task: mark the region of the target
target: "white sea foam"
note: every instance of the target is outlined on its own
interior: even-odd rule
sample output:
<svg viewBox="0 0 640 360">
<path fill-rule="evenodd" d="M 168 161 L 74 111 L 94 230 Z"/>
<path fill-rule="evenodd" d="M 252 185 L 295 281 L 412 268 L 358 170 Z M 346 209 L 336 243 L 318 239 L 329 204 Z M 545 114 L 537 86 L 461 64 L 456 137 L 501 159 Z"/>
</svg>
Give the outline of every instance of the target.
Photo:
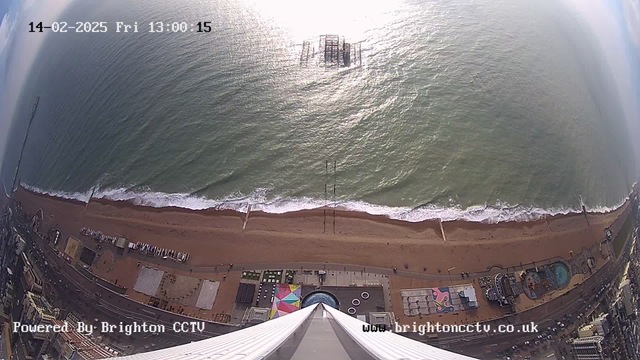
<svg viewBox="0 0 640 360">
<path fill-rule="evenodd" d="M 428 205 L 415 208 L 405 207 L 395 207 L 372 204 L 361 201 L 347 201 L 328 203 L 322 200 L 306 198 L 267 200 L 268 189 L 258 189 L 248 196 L 233 194 L 221 199 L 216 200 L 184 193 L 144 192 L 138 192 L 123 188 L 118 189 L 99 189 L 94 194 L 94 198 L 104 199 L 116 201 L 129 201 L 137 205 L 157 208 L 168 207 L 177 207 L 195 210 L 214 209 L 227 209 L 245 213 L 250 204 L 252 211 L 263 211 L 269 213 L 284 213 L 319 208 L 326 206 L 344 210 L 362 212 L 374 215 L 382 215 L 389 218 L 411 222 L 418 222 L 431 219 L 440 219 L 444 221 L 461 220 L 475 222 L 494 223 L 512 221 L 531 221 L 550 216 L 582 212 L 582 208 L 554 208 L 544 209 L 536 207 L 519 205 L 515 206 L 499 202 L 494 205 L 484 205 L 472 206 L 465 209 L 458 206 L 444 208 L 433 205 Z M 83 193 L 46 190 L 24 184 L 22 186 L 31 191 L 57 197 L 87 202 L 92 190 Z M 628 197 L 613 207 L 601 206 L 586 207 L 590 213 L 604 213 L 612 211 L 623 205 Z"/>
</svg>

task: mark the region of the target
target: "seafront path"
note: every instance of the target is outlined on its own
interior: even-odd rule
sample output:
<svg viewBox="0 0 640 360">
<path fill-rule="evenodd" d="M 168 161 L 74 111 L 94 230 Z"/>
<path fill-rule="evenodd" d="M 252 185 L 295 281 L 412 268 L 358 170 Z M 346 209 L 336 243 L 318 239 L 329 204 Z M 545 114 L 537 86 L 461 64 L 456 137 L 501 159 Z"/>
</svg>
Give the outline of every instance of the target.
<svg viewBox="0 0 640 360">
<path fill-rule="evenodd" d="M 195 227 L 190 230 L 184 226 L 160 223 L 156 226 L 155 218 L 145 218 L 138 220 L 111 218 L 103 215 L 85 214 L 77 216 L 80 206 L 49 199 L 47 214 L 55 214 L 55 221 L 52 215 L 44 218 L 44 225 L 51 226 L 58 223 L 63 234 L 77 237 L 84 246 L 99 253 L 98 245 L 112 252 L 116 268 L 135 270 L 136 260 L 146 266 L 174 269 L 177 273 L 190 274 L 195 277 L 208 278 L 213 274 L 236 274 L 227 277 L 227 283 L 232 278 L 240 278 L 241 271 L 287 269 L 340 271 L 373 274 L 395 279 L 400 278 L 414 279 L 417 287 L 424 287 L 422 281 L 431 286 L 449 283 L 472 282 L 477 283 L 476 279 L 504 272 L 515 272 L 568 259 L 561 256 L 546 258 L 541 256 L 533 262 L 510 264 L 521 259 L 513 256 L 494 257 L 486 263 L 484 271 L 469 272 L 463 276 L 460 272 L 441 270 L 436 266 L 430 266 L 428 274 L 421 266 L 413 265 L 409 268 L 395 268 L 357 265 L 334 262 L 304 261 L 274 261 L 250 263 L 240 262 L 232 264 L 216 263 L 226 257 L 218 255 L 223 251 L 212 246 L 209 253 L 213 254 L 204 261 L 196 262 L 197 266 L 179 263 L 170 260 L 125 250 L 121 255 L 114 246 L 101 244 L 91 238 L 76 235 L 81 225 L 101 229 L 109 229 L 110 233 L 124 233 L 133 226 L 139 227 L 136 238 L 151 242 L 147 239 L 158 236 L 164 241 L 168 235 L 176 238 L 175 244 L 180 248 L 182 239 L 187 240 L 200 233 L 215 233 L 218 229 Z M 133 299 L 116 293 L 96 280 L 100 274 L 87 275 L 55 254 L 61 250 L 59 245 L 56 250 L 46 241 L 38 239 L 39 246 L 62 273 L 64 279 L 76 288 L 87 298 L 92 298 L 98 310 L 125 318 L 160 323 L 185 320 L 202 320 L 201 316 L 192 317 L 170 312 L 147 305 L 139 299 Z M 534 321 L 544 326 L 569 312 L 582 311 L 584 305 L 579 301 L 583 294 L 587 297 L 606 280 L 614 266 L 606 258 L 598 264 L 598 271 L 569 289 L 564 294 L 521 312 L 477 320 L 486 323 L 502 323 L 518 324 Z M 451 349 L 473 355 L 505 347 L 510 343 L 531 340 L 532 334 L 469 335 L 463 334 L 442 334 L 436 339 L 419 339 Z M 208 324 L 204 337 L 222 334 L 236 327 L 205 320 Z M 604 234 L 594 228 L 591 234 L 583 243 L 597 244 Z M 238 240 L 247 239 L 253 233 L 270 237 L 266 240 L 272 240 L 276 234 L 252 231 L 245 236 L 241 231 L 237 236 Z M 556 254 L 572 255 L 580 248 L 570 247 L 573 251 L 557 251 Z M 395 289 L 412 288 L 400 281 Z M 402 253 L 402 245 L 397 243 L 395 251 Z M 491 248 L 501 249 L 504 245 L 496 243 Z M 324 248 L 336 241 L 331 237 L 329 244 L 319 245 Z M 56 212 L 59 205 L 64 205 L 65 209 Z M 566 221 L 575 221 L 581 218 L 575 217 Z M 203 252 L 198 254 L 201 258 L 207 256 Z M 405 252 L 414 250 L 404 246 Z M 134 285 L 123 284 L 121 277 L 120 284 L 130 287 Z M 448 251 L 458 250 L 447 246 Z M 483 248 L 483 243 L 478 243 L 479 248 Z M 159 216 L 153 212 L 148 216 Z M 73 211 L 65 211 L 67 206 Z M 124 276 L 132 277 L 130 272 Z M 418 322 L 427 320 L 414 319 Z M 390 308 L 395 312 L 399 309 Z"/>
<path fill-rule="evenodd" d="M 147 263 L 151 262 L 178 270 L 191 271 L 195 275 L 199 273 L 223 273 L 252 270 L 279 269 L 327 270 L 371 273 L 386 276 L 397 276 L 424 279 L 438 281 L 445 281 L 450 279 L 449 274 L 426 274 L 402 270 L 396 270 L 377 267 L 327 263 L 264 263 L 242 264 L 223 264 L 213 267 L 191 267 L 187 264 L 181 264 L 159 258 L 151 258 L 136 252 L 131 252 L 127 255 Z M 553 326 L 556 320 L 561 318 L 565 315 L 582 311 L 584 303 L 580 301 L 583 295 L 595 293 L 600 286 L 607 283 L 611 275 L 614 262 L 609 260 L 605 265 L 582 283 L 561 296 L 518 314 L 513 314 L 497 319 L 493 319 L 482 323 L 495 325 L 502 324 L 513 324 L 517 325 L 527 324 L 533 321 L 540 325 L 541 332 L 549 325 Z M 520 343 L 535 338 L 535 334 L 512 333 L 511 334 L 450 334 L 442 336 L 436 341 L 439 345 L 466 352 L 479 354 L 484 352 L 484 347 L 503 342 L 514 343 L 521 339 Z M 524 270 L 533 266 L 542 266 L 567 259 L 558 256 L 550 259 L 503 269 L 495 266 L 484 272 L 470 273 L 464 279 L 474 279 L 494 275 L 501 272 Z M 460 279 L 459 273 L 455 279 Z"/>
<path fill-rule="evenodd" d="M 307 262 L 281 262 L 238 264 L 219 264 L 215 266 L 192 266 L 157 257 L 148 256 L 132 250 L 118 257 L 130 257 L 148 266 L 156 265 L 189 273 L 193 276 L 215 273 L 228 273 L 254 270 L 281 269 L 319 270 L 370 273 L 389 277 L 395 276 L 438 281 L 449 281 L 456 274 L 428 274 L 396 269 L 346 264 Z M 500 324 L 511 324 L 517 327 L 532 322 L 538 324 L 542 332 L 549 326 L 554 327 L 557 320 L 568 314 L 586 311 L 585 303 L 579 300 L 586 294 L 594 294 L 601 286 L 609 281 L 615 261 L 607 261 L 601 268 L 583 282 L 558 297 L 518 314 L 510 314 L 483 322 L 495 328 Z M 429 339 L 412 334 L 409 337 L 473 356 L 479 356 L 494 348 L 503 348 L 529 340 L 532 344 L 538 334 L 517 333 L 503 334 L 440 334 L 437 339 Z M 463 279 L 475 279 L 509 271 L 514 272 L 537 266 L 542 266 L 567 259 L 558 257 L 507 268 L 493 266 L 485 272 L 470 273 Z M 94 241 L 83 239 L 84 245 L 91 248 Z M 462 276 L 458 273 L 455 279 L 460 280 Z M 549 341 L 545 339 L 544 342 L 550 345 Z"/>
<path fill-rule="evenodd" d="M 88 279 L 52 251 L 45 251 L 46 258 L 54 263 L 66 280 L 88 297 L 94 293 L 99 293 L 99 298 L 95 300 L 95 306 L 103 312 L 133 320 L 169 325 L 173 321 L 192 321 L 196 319 L 166 311 L 137 302 L 103 287 Z M 568 313 L 582 311 L 584 304 L 579 301 L 582 295 L 591 293 L 608 280 L 612 263 L 608 262 L 603 268 L 584 282 L 564 295 L 515 316 L 511 316 L 485 322 L 496 326 L 500 324 L 510 324 L 519 325 L 534 321 L 544 330 L 548 325 L 553 326 L 556 319 Z M 194 267 L 144 255 L 134 252 L 124 255 L 141 259 L 147 263 L 152 262 L 184 271 L 192 270 L 193 273 L 230 272 L 256 269 L 270 269 L 303 268 L 309 270 L 318 269 L 356 271 L 364 271 L 386 275 L 406 276 L 437 280 L 448 280 L 448 275 L 423 274 L 400 270 L 396 273 L 390 269 L 339 264 L 319 263 L 267 263 L 222 265 L 214 267 Z M 411 337 L 470 355 L 480 356 L 490 348 L 506 346 L 534 338 L 536 334 L 513 334 L 443 334 L 437 339 L 429 340 L 415 336 Z M 196 338 L 214 336 L 234 330 L 233 326 L 218 324 L 207 321 L 207 330 Z M 487 272 L 470 274 L 469 277 L 477 278 L 499 271 L 496 267 Z M 47 248 L 45 241 L 36 236 L 40 247 Z M 553 262 L 559 260 L 555 258 L 546 261 Z"/>
<path fill-rule="evenodd" d="M 155 257 L 154 258 L 135 252 L 129 252 L 127 256 L 146 262 L 168 267 L 178 270 L 189 271 L 194 274 L 201 273 L 225 273 L 237 271 L 275 269 L 331 270 L 339 271 L 368 273 L 389 276 L 397 276 L 420 279 L 440 281 L 445 281 L 451 279 L 461 279 L 460 273 L 444 274 L 432 274 L 422 273 L 397 269 L 397 270 L 379 267 L 344 264 L 309 262 L 282 262 L 239 264 L 220 264 L 219 266 L 195 267 L 173 261 Z M 552 258 L 505 268 L 498 266 L 494 266 L 484 272 L 469 273 L 464 279 L 473 279 L 490 276 L 500 273 L 524 270 L 537 266 L 542 266 L 565 260 L 564 258 L 558 256 Z"/>
</svg>

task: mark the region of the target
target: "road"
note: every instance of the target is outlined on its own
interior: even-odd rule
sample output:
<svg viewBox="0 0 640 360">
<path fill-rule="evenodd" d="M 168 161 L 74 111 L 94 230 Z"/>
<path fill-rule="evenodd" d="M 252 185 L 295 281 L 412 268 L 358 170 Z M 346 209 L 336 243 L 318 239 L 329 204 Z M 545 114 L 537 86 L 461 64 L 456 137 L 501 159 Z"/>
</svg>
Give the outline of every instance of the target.
<svg viewBox="0 0 640 360">
<path fill-rule="evenodd" d="M 586 311 L 585 303 L 580 301 L 584 295 L 589 296 L 594 295 L 600 287 L 608 282 L 612 272 L 612 262 L 608 262 L 600 270 L 573 289 L 558 298 L 516 315 L 512 315 L 482 323 L 491 325 L 493 329 L 497 329 L 499 324 L 512 324 L 517 329 L 532 322 L 538 325 L 541 333 L 528 333 L 450 334 L 439 334 L 438 340 L 434 341 L 427 340 L 423 337 L 409 336 L 414 339 L 454 351 L 477 357 L 486 356 L 488 349 L 493 353 L 507 349 L 514 345 L 521 345 L 528 340 L 532 345 L 539 334 L 546 331 L 547 327 L 555 327 L 556 322 L 568 314 L 576 314 Z M 389 276 L 395 275 L 399 276 L 435 280 L 450 280 L 449 274 L 443 275 L 426 274 L 375 267 L 368 267 L 330 263 L 266 263 L 244 264 L 223 264 L 213 267 L 189 267 L 189 265 L 146 255 L 133 251 L 126 255 L 143 261 L 165 266 L 180 270 L 190 270 L 194 273 L 209 273 L 250 270 L 283 269 L 328 270 L 362 272 L 372 273 Z M 506 269 L 493 268 L 485 272 L 474 273 L 465 278 L 478 278 L 493 275 Z M 543 261 L 536 261 L 537 266 L 552 263 L 564 259 L 557 257 Z M 514 271 L 531 267 L 534 264 L 525 264 L 510 269 Z"/>
<path fill-rule="evenodd" d="M 87 311 L 95 309 L 114 321 L 128 323 L 135 322 L 146 322 L 165 325 L 170 330 L 175 321 L 202 321 L 200 320 L 169 312 L 137 302 L 96 283 L 95 279 L 85 276 L 58 255 L 58 251 L 37 235 L 34 235 L 35 243 L 42 251 L 42 257 L 55 267 L 55 271 L 61 275 L 64 284 L 68 284 L 75 302 Z M 285 269 L 330 270 L 374 273 L 389 276 L 393 275 L 434 280 L 449 280 L 449 275 L 426 274 L 394 269 L 327 263 L 281 263 L 223 264 L 212 267 L 195 267 L 156 257 L 152 257 L 133 251 L 125 255 L 141 260 L 181 270 L 190 270 L 194 273 L 205 273 L 270 269 Z M 517 327 L 534 321 L 541 329 L 545 329 L 566 314 L 583 312 L 585 305 L 579 300 L 584 295 L 589 296 L 611 277 L 611 263 L 607 263 L 604 268 L 578 286 L 559 298 L 522 313 L 488 322 L 495 329 L 498 324 L 512 324 Z M 454 351 L 478 357 L 485 357 L 488 350 L 494 353 L 515 344 L 521 344 L 525 341 L 534 339 L 538 334 L 514 333 L 510 334 L 442 334 L 438 340 L 426 342 Z M 193 334 L 179 335 L 171 333 L 164 334 L 162 338 L 167 344 L 177 342 L 184 343 L 226 333 L 237 329 L 239 327 L 207 322 L 203 334 Z M 507 270 L 493 267 L 485 272 L 469 274 L 469 278 L 477 278 L 491 275 Z M 561 258 L 555 258 L 536 262 L 537 266 L 557 261 Z M 91 248 L 95 248 L 96 241 L 82 241 Z M 508 271 L 515 271 L 533 264 L 523 264 Z M 617 263 L 614 268 L 620 268 Z"/>
<path fill-rule="evenodd" d="M 427 274 L 396 269 L 377 267 L 333 263 L 289 262 L 256 263 L 246 264 L 220 264 L 219 266 L 199 267 L 192 267 L 187 264 L 178 263 L 172 260 L 149 256 L 136 251 L 130 251 L 125 255 L 139 260 L 164 266 L 179 270 L 187 271 L 191 270 L 193 274 L 202 273 L 209 273 L 254 270 L 275 269 L 291 269 L 320 270 L 333 270 L 338 271 L 361 272 L 390 276 L 397 276 L 430 280 L 440 281 L 460 278 L 460 274 Z M 544 266 L 558 261 L 565 260 L 561 257 L 555 257 L 553 258 L 520 265 L 506 269 L 497 267 L 493 267 L 483 272 L 471 273 L 464 279 L 471 279 L 489 276 L 497 274 L 501 272 L 524 270 L 536 266 Z"/>
<path fill-rule="evenodd" d="M 96 314 L 97 310 L 104 318 L 100 318 L 96 315 L 89 315 L 90 319 L 95 317 L 102 321 L 117 325 L 121 322 L 125 324 L 148 322 L 147 323 L 164 325 L 168 329 L 166 333 L 156 336 L 144 344 L 146 350 L 150 343 L 154 343 L 157 349 L 163 343 L 167 346 L 173 346 L 224 334 L 238 329 L 238 326 L 210 322 L 166 311 L 141 303 L 119 294 L 97 283 L 94 279 L 88 278 L 59 256 L 57 251 L 47 242 L 37 235 L 25 236 L 27 240 L 31 237 L 32 245 L 42 251 L 31 251 L 32 255 L 38 259 L 37 263 L 42 264 L 47 261 L 47 277 L 51 284 L 55 284 L 56 291 L 64 296 L 67 303 L 77 311 L 81 311 L 86 314 Z M 175 322 L 193 322 L 191 321 L 204 322 L 205 330 L 201 333 L 174 333 L 172 329 Z"/>
<path fill-rule="evenodd" d="M 557 298 L 522 313 L 497 320 L 484 323 L 493 325 L 492 329 L 496 329 L 499 324 L 513 324 L 517 330 L 524 324 L 536 323 L 540 333 L 544 332 L 552 335 L 554 334 L 546 329 L 557 327 L 555 322 L 560 321 L 571 327 L 578 313 L 586 313 L 602 299 L 596 299 L 596 294 L 601 287 L 609 283 L 613 276 L 619 272 L 621 268 L 622 261 L 609 262 L 599 271 L 572 290 Z M 508 349 L 514 344 L 523 349 L 523 343 L 528 340 L 532 345 L 539 334 L 517 332 L 513 333 L 483 334 L 470 336 L 466 334 L 442 334 L 436 342 L 428 342 L 454 351 L 477 357 L 486 357 L 489 350 L 491 354 Z M 572 314 L 571 320 L 567 321 L 563 316 Z M 536 348 L 529 345 L 528 350 L 532 350 Z M 540 348 L 545 342 L 541 341 Z M 574 324 L 580 324 L 580 320 Z M 488 358 L 494 358 L 490 354 Z"/>
<path fill-rule="evenodd" d="M 377 267 L 367 267 L 344 264 L 326 263 L 265 263 L 243 264 L 222 264 L 212 267 L 195 267 L 156 257 L 147 256 L 136 251 L 131 251 L 124 255 L 143 261 L 185 271 L 189 270 L 193 273 L 209 273 L 251 270 L 278 269 L 328 270 L 362 272 L 372 273 L 389 276 L 393 275 L 434 280 L 446 280 L 450 278 L 448 274 L 444 275 L 425 274 Z M 610 273 L 611 263 L 607 263 L 602 269 L 575 288 L 558 298 L 523 313 L 483 323 L 492 325 L 492 329 L 497 329 L 498 324 L 513 324 L 516 329 L 532 321 L 539 326 L 540 332 L 544 332 L 548 326 L 554 327 L 557 320 L 568 314 L 576 314 L 584 311 L 584 305 L 580 300 L 582 294 L 597 291 L 607 278 Z M 528 340 L 533 343 L 539 333 L 483 334 L 441 334 L 437 341 L 425 341 L 428 343 L 454 351 L 477 357 L 485 357 L 488 348 L 494 353 L 516 344 L 520 345 Z M 492 275 L 505 270 L 497 268 L 493 268 L 485 272 L 470 274 L 468 278 L 477 278 Z M 558 261 L 560 257 L 536 262 L 537 266 Z M 533 264 L 524 264 L 513 269 L 516 270 L 529 267 Z M 413 337 L 422 342 L 426 339 Z M 491 346 L 497 344 L 504 344 L 501 346 Z"/>
</svg>

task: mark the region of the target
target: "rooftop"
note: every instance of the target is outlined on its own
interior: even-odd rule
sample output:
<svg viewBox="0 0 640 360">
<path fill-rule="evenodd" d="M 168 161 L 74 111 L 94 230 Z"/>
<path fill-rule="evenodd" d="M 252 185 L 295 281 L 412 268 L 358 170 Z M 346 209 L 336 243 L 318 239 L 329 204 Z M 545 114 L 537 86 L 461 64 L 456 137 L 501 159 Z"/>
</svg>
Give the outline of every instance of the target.
<svg viewBox="0 0 640 360">
<path fill-rule="evenodd" d="M 39 295 L 35 294 L 31 292 L 27 292 L 27 298 L 36 308 L 36 309 L 44 315 L 48 315 L 49 316 L 54 317 L 54 315 L 52 311 L 51 306 L 45 298 Z"/>
<path fill-rule="evenodd" d="M 69 328 L 73 329 L 68 332 L 63 332 L 59 333 L 59 340 L 72 346 L 76 349 L 78 354 L 84 359 L 90 360 L 91 359 L 103 359 L 115 355 L 114 353 L 107 350 L 84 335 L 77 332 L 75 328 Z M 54 324 L 63 326 L 64 323 L 57 319 Z"/>
<path fill-rule="evenodd" d="M 263 322 L 269 320 L 270 309 L 268 308 L 263 308 L 254 307 L 247 309 L 247 310 L 244 317 L 243 322 Z"/>
<path fill-rule="evenodd" d="M 581 344 L 585 344 L 594 343 L 594 342 L 598 343 L 604 340 L 604 337 L 597 335 L 596 336 L 592 336 L 584 337 L 576 339 L 573 340 L 573 344 L 577 344 L 577 345 Z"/>
</svg>

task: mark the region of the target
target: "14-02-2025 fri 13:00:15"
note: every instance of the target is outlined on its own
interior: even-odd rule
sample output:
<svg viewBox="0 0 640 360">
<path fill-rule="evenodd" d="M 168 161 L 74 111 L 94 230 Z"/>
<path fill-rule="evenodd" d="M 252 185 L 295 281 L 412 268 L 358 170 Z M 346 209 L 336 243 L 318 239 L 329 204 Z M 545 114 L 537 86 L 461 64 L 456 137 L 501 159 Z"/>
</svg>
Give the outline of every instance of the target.
<svg viewBox="0 0 640 360">
<path fill-rule="evenodd" d="M 82 22 L 68 23 L 63 21 L 61 22 L 54 22 L 49 26 L 44 26 L 42 22 L 29 22 L 29 32 L 44 32 L 47 28 L 56 33 L 78 32 L 79 33 L 101 33 L 108 32 L 110 27 L 108 22 Z M 207 33 L 212 31 L 211 22 L 207 21 L 194 23 L 190 23 L 185 21 L 179 22 L 164 22 L 159 21 L 148 23 L 147 32 L 154 33 L 184 33 L 188 32 Z M 116 21 L 114 25 L 115 27 L 115 32 L 122 33 L 137 33 L 141 31 L 138 22 L 128 23 Z"/>
</svg>

